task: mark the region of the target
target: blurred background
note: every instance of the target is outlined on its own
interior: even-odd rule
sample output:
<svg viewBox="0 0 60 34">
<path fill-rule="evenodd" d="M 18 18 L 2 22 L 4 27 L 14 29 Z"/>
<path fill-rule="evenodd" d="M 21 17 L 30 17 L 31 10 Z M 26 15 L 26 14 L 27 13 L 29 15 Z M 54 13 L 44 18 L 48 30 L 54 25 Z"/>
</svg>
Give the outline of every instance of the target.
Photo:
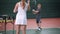
<svg viewBox="0 0 60 34">
<path fill-rule="evenodd" d="M 32 12 L 32 9 L 33 7 L 36 7 L 37 4 L 39 3 L 41 3 L 42 6 L 42 8 L 41 8 L 41 21 L 42 21 L 41 27 L 44 29 L 43 29 L 41 34 L 45 34 L 46 33 L 46 34 L 49 34 L 50 33 L 50 34 L 60 34 L 60 0 L 31 0 L 30 4 L 31 8 L 30 11 L 27 12 L 27 18 L 28 18 L 28 25 L 27 25 L 27 29 L 35 29 L 38 26 L 36 25 L 35 18 L 36 15 L 33 14 Z M 6 25 L 6 30 L 9 31 L 7 34 L 9 34 L 10 32 L 12 32 L 12 29 L 13 29 L 13 25 L 16 30 L 16 26 L 14 24 L 16 13 L 13 13 L 13 9 L 14 9 L 14 7 L 17 2 L 19 2 L 20 0 L 0 0 L 0 32 L 2 32 L 5 31 L 5 25 Z M 8 23 L 7 25 L 5 24 L 5 19 L 7 18 L 6 22 Z M 48 29 L 49 30 L 48 33 L 47 33 L 46 29 Z M 31 33 L 32 31 L 30 33 L 33 34 L 33 33 Z M 32 30 L 35 31 L 35 30 Z M 8 18 L 10 18 L 8 19 Z M 32 24 L 30 25 L 30 24 Z M 33 25 L 34 24 L 34 26 Z M 47 28 L 45 29 L 45 28 Z M 50 29 L 50 28 L 52 28 Z M 3 16 L 4 15 L 4 16 Z M 3 19 L 2 19 L 3 18 Z M 44 31 L 45 31 L 45 32 Z M 44 32 L 44 33 L 43 32 Z M 2 33 L 1 34 L 2 34 Z M 3 33 L 4 34 L 4 33 Z M 12 34 L 12 33 L 11 33 Z M 27 33 L 28 34 L 28 33 Z M 35 34 L 36 34 L 36 33 Z M 40 34 L 40 33 L 39 34 Z"/>
</svg>

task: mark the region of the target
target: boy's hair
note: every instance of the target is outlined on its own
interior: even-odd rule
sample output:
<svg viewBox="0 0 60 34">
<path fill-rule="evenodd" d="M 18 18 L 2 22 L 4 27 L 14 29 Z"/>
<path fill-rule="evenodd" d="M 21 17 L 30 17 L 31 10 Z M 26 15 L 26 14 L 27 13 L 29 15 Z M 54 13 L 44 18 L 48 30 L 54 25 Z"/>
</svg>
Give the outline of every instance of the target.
<svg viewBox="0 0 60 34">
<path fill-rule="evenodd" d="M 42 3 L 37 3 L 37 5 L 40 4 Z"/>
</svg>

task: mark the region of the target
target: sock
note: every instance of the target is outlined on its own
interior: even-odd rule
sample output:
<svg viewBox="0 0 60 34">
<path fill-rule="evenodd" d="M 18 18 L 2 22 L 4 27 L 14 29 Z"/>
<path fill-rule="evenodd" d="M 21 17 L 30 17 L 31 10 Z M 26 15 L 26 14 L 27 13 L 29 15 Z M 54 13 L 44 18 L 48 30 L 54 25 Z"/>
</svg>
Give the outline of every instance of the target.
<svg viewBox="0 0 60 34">
<path fill-rule="evenodd" d="M 38 28 L 40 28 L 39 26 Z"/>
</svg>

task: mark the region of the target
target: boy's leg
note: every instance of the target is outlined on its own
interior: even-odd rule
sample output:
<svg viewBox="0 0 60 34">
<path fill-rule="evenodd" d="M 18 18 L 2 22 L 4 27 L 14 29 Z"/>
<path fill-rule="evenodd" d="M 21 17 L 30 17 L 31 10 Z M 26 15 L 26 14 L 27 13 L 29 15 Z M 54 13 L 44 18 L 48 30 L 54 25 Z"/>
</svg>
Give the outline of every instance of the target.
<svg viewBox="0 0 60 34">
<path fill-rule="evenodd" d="M 41 30 L 41 21 L 40 23 L 37 19 L 37 22 L 38 30 Z"/>
<path fill-rule="evenodd" d="M 37 16 L 36 19 L 37 27 L 38 25 L 38 30 L 42 29 L 41 28 L 41 20 L 40 16 Z"/>
</svg>

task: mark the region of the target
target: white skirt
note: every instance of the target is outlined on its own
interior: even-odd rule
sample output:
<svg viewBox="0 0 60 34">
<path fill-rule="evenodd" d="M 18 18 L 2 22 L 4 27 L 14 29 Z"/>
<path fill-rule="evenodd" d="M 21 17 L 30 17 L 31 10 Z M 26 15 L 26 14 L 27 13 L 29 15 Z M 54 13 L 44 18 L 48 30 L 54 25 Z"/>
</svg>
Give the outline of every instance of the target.
<svg viewBox="0 0 60 34">
<path fill-rule="evenodd" d="M 17 14 L 16 16 L 15 25 L 27 25 L 27 20 L 26 15 L 21 15 Z"/>
</svg>

